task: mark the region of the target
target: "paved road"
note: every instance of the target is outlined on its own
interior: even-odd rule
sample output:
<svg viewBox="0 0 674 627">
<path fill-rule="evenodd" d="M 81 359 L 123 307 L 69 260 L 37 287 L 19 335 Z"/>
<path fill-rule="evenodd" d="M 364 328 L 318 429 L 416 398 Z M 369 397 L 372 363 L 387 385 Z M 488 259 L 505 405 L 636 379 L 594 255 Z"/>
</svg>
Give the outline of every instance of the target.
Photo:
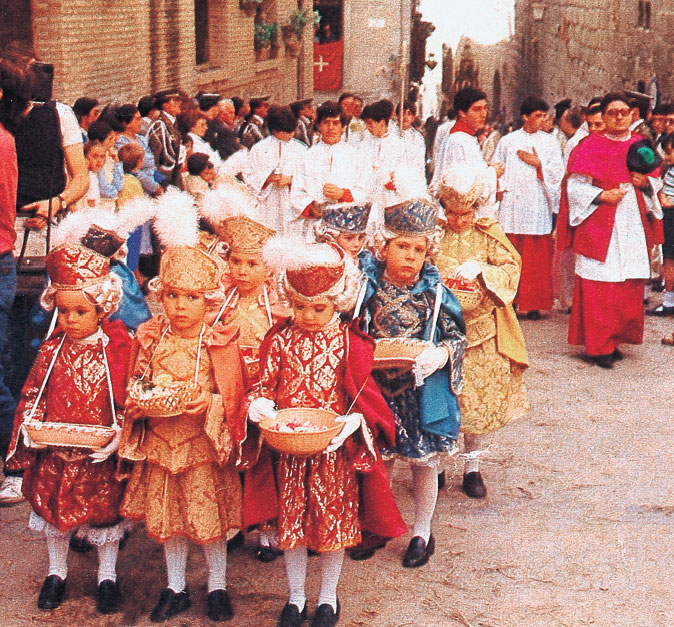
<svg viewBox="0 0 674 627">
<path fill-rule="evenodd" d="M 522 322 L 533 362 L 526 376 L 533 408 L 529 417 L 509 426 L 494 437 L 490 457 L 484 469 L 490 496 L 483 501 L 469 501 L 458 489 L 461 467 L 452 468 L 448 489 L 440 496 L 434 524 L 437 552 L 426 567 L 412 572 L 399 566 L 408 538 L 398 539 L 365 564 L 346 561 L 340 591 L 343 626 L 446 627 L 584 626 L 667 627 L 674 624 L 674 508 L 670 478 L 674 474 L 672 400 L 674 349 L 660 345 L 660 337 L 674 328 L 674 320 L 648 319 L 644 346 L 626 348 L 626 359 L 609 372 L 582 362 L 565 342 L 567 316 L 554 315 L 540 322 Z M 35 600 L 46 569 L 44 544 L 25 529 L 29 509 L 24 505 L 0 510 L 0 625 L 147 625 L 147 616 L 165 582 L 161 549 L 138 530 L 120 556 L 119 581 L 126 598 L 124 614 L 109 618 L 94 614 L 96 555 L 71 555 L 68 598 L 61 609 L 46 615 L 35 610 Z M 231 553 L 227 579 L 236 614 L 231 626 L 273 625 L 285 600 L 286 587 L 282 559 L 265 566 L 252 558 L 252 536 L 245 547 Z M 192 550 L 188 579 L 194 606 L 169 625 L 204 625 L 205 564 L 200 550 Z M 408 522 L 413 514 L 409 470 L 399 465 L 394 472 L 394 488 Z M 308 592 L 311 610 L 318 591 L 318 561 L 314 557 L 310 560 Z"/>
</svg>

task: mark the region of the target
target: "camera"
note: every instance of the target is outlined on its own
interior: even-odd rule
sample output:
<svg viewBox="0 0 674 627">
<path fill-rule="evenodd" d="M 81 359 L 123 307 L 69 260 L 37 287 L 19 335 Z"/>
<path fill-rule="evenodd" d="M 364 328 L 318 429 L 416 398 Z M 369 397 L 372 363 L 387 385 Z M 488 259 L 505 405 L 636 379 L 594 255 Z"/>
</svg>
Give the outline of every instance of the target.
<svg viewBox="0 0 674 627">
<path fill-rule="evenodd" d="M 54 72 L 54 64 L 35 61 L 31 64 L 32 80 L 32 87 L 30 99 L 35 102 L 47 102 L 52 99 L 52 95 Z"/>
</svg>

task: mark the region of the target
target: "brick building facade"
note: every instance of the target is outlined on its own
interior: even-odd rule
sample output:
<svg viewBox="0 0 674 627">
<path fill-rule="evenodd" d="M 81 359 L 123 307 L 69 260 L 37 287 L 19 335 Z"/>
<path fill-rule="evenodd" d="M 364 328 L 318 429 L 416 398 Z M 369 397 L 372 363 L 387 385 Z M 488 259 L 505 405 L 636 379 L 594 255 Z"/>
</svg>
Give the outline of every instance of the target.
<svg viewBox="0 0 674 627">
<path fill-rule="evenodd" d="M 54 96 L 69 104 L 82 95 L 98 97 L 101 101 L 134 102 L 141 96 L 165 88 L 180 88 L 191 94 L 204 90 L 246 97 L 269 94 L 274 101 L 287 102 L 311 95 L 313 88 L 313 60 L 311 27 L 305 29 L 299 56 L 295 57 L 285 50 L 281 36 L 276 58 L 257 61 L 254 48 L 254 15 L 242 10 L 239 0 L 62 0 L 0 0 L 0 39 L 3 44 L 12 39 L 24 40 L 32 44 L 39 58 L 55 65 Z M 285 23 L 292 12 L 298 9 L 298 0 L 262 0 L 261 7 L 267 20 Z"/>
</svg>

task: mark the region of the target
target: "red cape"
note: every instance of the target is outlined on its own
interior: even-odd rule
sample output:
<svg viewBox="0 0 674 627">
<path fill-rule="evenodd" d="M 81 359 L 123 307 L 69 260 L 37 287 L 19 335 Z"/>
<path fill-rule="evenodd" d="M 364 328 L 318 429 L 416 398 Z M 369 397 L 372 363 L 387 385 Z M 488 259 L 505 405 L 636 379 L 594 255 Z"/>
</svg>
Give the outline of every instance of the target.
<svg viewBox="0 0 674 627">
<path fill-rule="evenodd" d="M 612 189 L 623 183 L 630 183 L 631 179 L 627 164 L 627 152 L 632 144 L 643 139 L 641 135 L 633 134 L 628 141 L 617 141 L 598 133 L 585 137 L 571 153 L 567 167 L 567 172 L 563 183 L 557 227 L 557 248 L 563 250 L 571 246 L 576 253 L 602 262 L 606 260 L 614 224 L 617 205 L 599 204 L 593 213 L 579 225 L 573 228 L 569 224 L 569 208 L 567 188 L 568 176 L 575 173 L 592 177 L 592 184 L 605 190 Z M 635 188 L 639 209 L 649 251 L 654 244 L 662 243 L 662 228 L 661 221 L 653 218 L 646 211 L 645 201 L 641 190 Z"/>
<path fill-rule="evenodd" d="M 352 400 L 358 395 L 353 411 L 362 413 L 377 443 L 391 443 L 395 442 L 395 424 L 393 416 L 371 375 L 374 352 L 374 341 L 358 329 L 354 322 L 347 330 L 347 350 L 344 383 L 348 398 Z M 383 461 L 378 453 L 374 464 L 364 445 L 352 437 L 343 446 L 348 446 L 359 474 L 359 514 L 362 530 L 387 538 L 394 538 L 405 534 L 407 530 L 390 488 L 390 483 Z M 272 456 L 267 447 L 262 447 L 258 462 L 247 471 L 244 486 L 244 526 L 254 525 L 277 517 L 277 498 Z M 291 323 L 288 319 L 274 325 L 267 334 L 260 348 L 261 362 L 265 359 L 273 335 Z"/>
</svg>

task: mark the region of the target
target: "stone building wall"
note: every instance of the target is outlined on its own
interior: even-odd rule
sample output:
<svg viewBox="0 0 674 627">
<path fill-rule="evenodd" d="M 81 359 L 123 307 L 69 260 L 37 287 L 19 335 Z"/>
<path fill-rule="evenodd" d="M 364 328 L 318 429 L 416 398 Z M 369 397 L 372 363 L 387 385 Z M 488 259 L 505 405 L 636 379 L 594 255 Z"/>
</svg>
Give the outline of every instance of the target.
<svg viewBox="0 0 674 627">
<path fill-rule="evenodd" d="M 274 101 L 287 102 L 311 95 L 313 87 L 313 57 L 311 29 L 306 28 L 300 58 L 290 58 L 281 43 L 277 58 L 256 62 L 253 44 L 254 18 L 241 11 L 238 0 L 209 0 L 209 61 L 197 66 L 195 49 L 194 0 L 31 0 L 33 44 L 39 59 L 55 64 L 54 96 L 69 104 L 84 94 L 97 97 L 102 101 L 135 102 L 140 96 L 165 88 L 180 88 L 193 95 L 198 89 L 218 91 L 227 96 L 239 95 L 245 97 L 269 94 Z M 264 0 L 263 4 L 269 19 L 284 23 L 297 7 L 297 0 Z"/>
<path fill-rule="evenodd" d="M 591 97 L 615 89 L 649 89 L 652 79 L 656 79 L 661 100 L 674 100 L 674 46 L 671 41 L 674 30 L 674 2 L 659 0 L 548 0 L 543 2 L 516 0 L 515 35 L 521 54 L 523 74 L 522 90 L 539 95 L 553 104 L 566 96 L 585 104 Z"/>
</svg>

